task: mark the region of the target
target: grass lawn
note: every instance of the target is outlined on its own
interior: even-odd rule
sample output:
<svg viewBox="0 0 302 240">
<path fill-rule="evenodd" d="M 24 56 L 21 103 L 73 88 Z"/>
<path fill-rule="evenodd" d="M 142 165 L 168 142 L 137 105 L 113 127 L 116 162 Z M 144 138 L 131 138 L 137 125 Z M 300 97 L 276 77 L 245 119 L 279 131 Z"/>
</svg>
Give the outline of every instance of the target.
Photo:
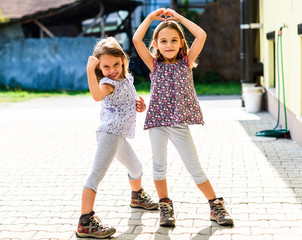
<svg viewBox="0 0 302 240">
<path fill-rule="evenodd" d="M 196 84 L 195 87 L 197 94 L 198 95 L 241 95 L 241 83 L 237 82 L 226 82 L 228 83 L 206 84 Z"/>
<path fill-rule="evenodd" d="M 240 95 L 241 93 L 241 84 L 238 82 L 226 82 L 226 83 L 196 84 L 195 83 L 195 87 L 197 95 L 207 95 L 205 96 L 214 95 Z M 150 87 L 150 82 L 144 82 L 139 85 L 135 86 L 138 93 L 142 92 L 143 93 L 149 93 Z"/>
<path fill-rule="evenodd" d="M 17 102 L 29 100 L 35 98 L 40 98 L 58 96 L 63 96 L 86 95 L 90 95 L 89 91 L 40 91 L 10 90 L 0 90 L 0 103 L 11 102 Z M 195 84 L 195 88 L 198 95 L 241 95 L 241 83 L 230 82 L 228 83 L 203 84 Z M 137 94 L 140 95 L 149 94 L 150 86 L 150 82 L 144 82 L 136 86 Z"/>
<path fill-rule="evenodd" d="M 89 91 L 47 91 L 49 92 L 43 91 L 35 91 L 15 90 L 17 91 L 9 90 L 0 90 L 0 103 L 11 102 L 17 102 L 24 101 L 36 98 L 41 98 L 59 96 L 68 96 L 90 94 Z"/>
</svg>

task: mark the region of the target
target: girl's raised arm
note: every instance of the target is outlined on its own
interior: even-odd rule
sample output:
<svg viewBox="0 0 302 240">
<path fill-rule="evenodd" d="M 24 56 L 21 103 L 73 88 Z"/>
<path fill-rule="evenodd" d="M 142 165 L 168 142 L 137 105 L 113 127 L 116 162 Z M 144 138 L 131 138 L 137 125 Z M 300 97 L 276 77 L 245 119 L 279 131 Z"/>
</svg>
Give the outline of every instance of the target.
<svg viewBox="0 0 302 240">
<path fill-rule="evenodd" d="M 100 101 L 104 99 L 107 95 L 111 94 L 114 90 L 114 87 L 111 85 L 107 84 L 103 84 L 100 86 L 99 87 L 95 73 L 95 69 L 99 63 L 99 61 L 96 57 L 92 56 L 90 56 L 88 60 L 87 67 L 86 66 L 88 81 L 89 89 L 93 99 L 96 101 Z"/>
<path fill-rule="evenodd" d="M 166 15 L 168 15 L 170 20 L 178 21 L 179 22 L 184 26 L 194 35 L 195 39 L 190 48 L 188 52 L 187 58 L 188 58 L 190 64 L 194 62 L 200 53 L 203 48 L 207 35 L 203 29 L 191 21 L 171 9 L 167 9 L 166 11 Z"/>
<path fill-rule="evenodd" d="M 161 8 L 150 13 L 140 25 L 136 31 L 133 37 L 133 43 L 140 57 L 144 62 L 150 70 L 152 73 L 153 69 L 153 57 L 146 46 L 145 45 L 143 41 L 143 39 L 148 29 L 148 28 L 153 20 L 160 20 L 164 21 L 166 19 L 160 16 L 164 15 L 165 9 Z"/>
</svg>

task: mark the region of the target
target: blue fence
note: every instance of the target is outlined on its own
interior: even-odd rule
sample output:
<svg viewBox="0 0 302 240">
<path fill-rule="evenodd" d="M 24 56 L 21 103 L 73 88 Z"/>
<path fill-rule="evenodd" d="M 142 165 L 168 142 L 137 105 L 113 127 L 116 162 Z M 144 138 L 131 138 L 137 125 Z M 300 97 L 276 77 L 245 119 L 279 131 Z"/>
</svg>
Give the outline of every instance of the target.
<svg viewBox="0 0 302 240">
<path fill-rule="evenodd" d="M 2 46 L 0 50 L 0 82 L 11 87 L 21 86 L 23 88 L 45 90 L 55 89 L 74 90 L 79 90 L 88 89 L 86 73 L 86 65 L 88 57 L 92 54 L 97 38 L 87 37 L 79 38 L 56 38 L 34 39 L 24 39 L 12 41 Z"/>
</svg>

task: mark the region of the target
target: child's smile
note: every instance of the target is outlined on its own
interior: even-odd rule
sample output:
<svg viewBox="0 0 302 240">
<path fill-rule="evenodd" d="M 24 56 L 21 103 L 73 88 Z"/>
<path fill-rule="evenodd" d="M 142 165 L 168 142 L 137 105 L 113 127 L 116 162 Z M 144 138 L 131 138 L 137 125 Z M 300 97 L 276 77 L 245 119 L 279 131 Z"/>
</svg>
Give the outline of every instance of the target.
<svg viewBox="0 0 302 240">
<path fill-rule="evenodd" d="M 113 80 L 119 80 L 123 70 L 123 62 L 121 57 L 115 57 L 111 55 L 110 55 L 105 54 L 101 56 L 99 60 L 100 60 L 100 68 L 104 76 L 109 78 Z"/>
<path fill-rule="evenodd" d="M 183 41 L 180 37 L 178 32 L 174 29 L 168 28 L 164 28 L 159 32 L 157 40 L 154 43 L 156 49 L 158 49 L 163 56 L 166 61 L 170 63 L 175 61 L 178 53 L 180 49 L 183 45 Z"/>
</svg>

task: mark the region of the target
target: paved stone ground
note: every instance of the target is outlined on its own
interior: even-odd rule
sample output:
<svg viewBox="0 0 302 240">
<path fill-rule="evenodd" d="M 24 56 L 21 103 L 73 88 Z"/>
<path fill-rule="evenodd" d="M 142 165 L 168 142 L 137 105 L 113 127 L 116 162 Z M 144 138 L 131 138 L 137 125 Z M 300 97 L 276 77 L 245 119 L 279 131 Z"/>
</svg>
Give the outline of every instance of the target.
<svg viewBox="0 0 302 240">
<path fill-rule="evenodd" d="M 228 203 L 227 208 L 235 220 L 234 228 L 222 227 L 209 220 L 209 209 L 206 199 L 197 189 L 184 167 L 172 145 L 168 145 L 169 162 L 168 183 L 170 196 L 174 201 L 177 221 L 174 229 L 159 227 L 159 212 L 133 209 L 129 208 L 130 194 L 126 169 L 115 160 L 99 188 L 95 210 L 104 222 L 116 227 L 117 231 L 111 239 L 160 240 L 287 240 L 302 239 L 302 148 L 292 141 L 287 139 L 261 138 L 253 136 L 256 131 L 274 128 L 275 120 L 266 112 L 251 114 L 241 108 L 241 101 L 239 97 L 205 97 L 200 100 L 206 122 L 205 126 L 195 126 L 191 128 L 202 165 L 211 181 L 218 196 L 223 196 Z M 26 102 L 0 105 L 0 161 L 1 165 L 0 196 L 0 239 L 76 239 L 75 231 L 80 211 L 80 203 L 82 186 L 90 170 L 96 146 L 95 131 L 98 124 L 98 103 L 93 102 L 89 96 L 38 99 Z M 144 165 L 143 186 L 154 199 L 158 200 L 153 183 L 151 157 L 148 132 L 142 130 L 144 113 L 138 114 L 137 135 L 135 139 L 130 141 Z"/>
</svg>

